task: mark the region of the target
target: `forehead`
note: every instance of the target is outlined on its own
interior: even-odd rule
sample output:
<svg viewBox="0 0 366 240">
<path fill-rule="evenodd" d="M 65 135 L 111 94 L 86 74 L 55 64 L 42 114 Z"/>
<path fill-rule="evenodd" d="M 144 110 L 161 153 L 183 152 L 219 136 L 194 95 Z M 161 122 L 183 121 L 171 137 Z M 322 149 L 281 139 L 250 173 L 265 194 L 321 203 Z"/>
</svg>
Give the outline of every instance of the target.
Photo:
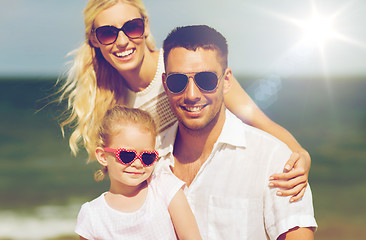
<svg viewBox="0 0 366 240">
<path fill-rule="evenodd" d="M 117 26 L 115 27 L 120 27 L 126 22 L 135 18 L 137 18 L 141 17 L 141 15 L 139 11 L 135 6 L 125 3 L 119 2 L 111 7 L 104 10 L 98 14 L 94 21 L 95 26 L 112 25 Z"/>
<path fill-rule="evenodd" d="M 112 135 L 110 141 L 110 147 L 115 148 L 122 148 L 120 147 L 139 150 L 150 149 L 150 150 L 155 148 L 155 137 L 151 131 L 143 126 L 131 124 L 126 124 L 128 125 L 118 127 L 116 131 Z"/>
<path fill-rule="evenodd" d="M 195 50 L 188 50 L 182 47 L 173 48 L 168 55 L 166 70 L 167 73 L 187 73 L 204 71 L 208 71 L 219 72 L 223 70 L 219 61 L 218 54 L 216 50 L 198 48 L 194 51 Z"/>
</svg>

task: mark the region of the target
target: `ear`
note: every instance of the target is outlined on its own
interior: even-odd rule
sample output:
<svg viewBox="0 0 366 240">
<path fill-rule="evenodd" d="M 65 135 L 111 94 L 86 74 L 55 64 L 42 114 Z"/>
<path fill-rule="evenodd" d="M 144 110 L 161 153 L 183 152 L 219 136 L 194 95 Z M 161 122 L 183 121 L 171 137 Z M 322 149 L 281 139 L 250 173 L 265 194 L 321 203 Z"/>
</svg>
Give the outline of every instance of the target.
<svg viewBox="0 0 366 240">
<path fill-rule="evenodd" d="M 90 39 L 89 40 L 92 46 L 96 48 L 99 48 L 99 44 L 100 44 L 97 38 L 96 37 L 95 33 L 91 33 L 90 35 Z"/>
<path fill-rule="evenodd" d="M 223 78 L 224 82 L 224 94 L 226 94 L 231 88 L 233 84 L 234 80 L 233 73 L 232 75 L 232 70 L 230 68 L 226 68 Z"/>
<path fill-rule="evenodd" d="M 104 152 L 103 148 L 99 147 L 97 147 L 95 153 L 97 161 L 103 166 L 106 167 L 108 165 L 107 162 L 105 151 Z"/>
</svg>

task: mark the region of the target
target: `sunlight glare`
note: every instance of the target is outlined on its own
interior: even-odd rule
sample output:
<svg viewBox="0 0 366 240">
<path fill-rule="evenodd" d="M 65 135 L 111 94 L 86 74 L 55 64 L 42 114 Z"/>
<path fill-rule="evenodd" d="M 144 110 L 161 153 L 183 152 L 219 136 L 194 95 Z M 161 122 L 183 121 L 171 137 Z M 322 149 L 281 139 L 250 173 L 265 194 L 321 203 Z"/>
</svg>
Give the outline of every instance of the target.
<svg viewBox="0 0 366 240">
<path fill-rule="evenodd" d="M 311 19 L 303 23 L 302 25 L 304 37 L 304 41 L 316 44 L 317 45 L 323 45 L 329 40 L 330 40 L 335 37 L 336 33 L 334 28 L 332 19 L 318 15 L 314 15 Z"/>
</svg>

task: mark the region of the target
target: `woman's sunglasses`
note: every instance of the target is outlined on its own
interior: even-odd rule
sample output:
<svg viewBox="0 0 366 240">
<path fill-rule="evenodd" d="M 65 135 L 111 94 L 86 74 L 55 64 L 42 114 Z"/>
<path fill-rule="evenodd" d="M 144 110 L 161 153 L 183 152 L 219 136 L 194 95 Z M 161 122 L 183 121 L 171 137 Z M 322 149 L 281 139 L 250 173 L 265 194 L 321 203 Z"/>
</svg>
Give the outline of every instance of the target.
<svg viewBox="0 0 366 240">
<path fill-rule="evenodd" d="M 136 160 L 136 159 L 140 159 L 143 165 L 145 166 L 149 166 L 153 164 L 157 159 L 159 154 L 155 151 L 144 151 L 139 154 L 139 156 L 135 150 L 129 150 L 122 148 L 116 149 L 108 148 L 104 148 L 104 151 L 109 152 L 113 152 L 118 160 L 123 164 L 126 165 L 130 164 Z"/>
<path fill-rule="evenodd" d="M 225 71 L 218 77 L 215 72 L 205 71 L 203 72 L 199 72 L 194 75 L 193 78 L 196 85 L 200 90 L 207 92 L 211 92 L 215 90 L 217 88 L 219 79 L 222 77 L 225 72 Z M 183 92 L 186 88 L 188 84 L 189 80 L 190 77 L 188 75 L 180 73 L 174 73 L 167 76 L 165 82 L 168 89 L 171 93 L 177 94 Z"/>
<path fill-rule="evenodd" d="M 121 28 L 117 28 L 113 26 L 103 26 L 99 27 L 92 31 L 96 33 L 96 36 L 99 42 L 104 45 L 109 45 L 114 43 L 117 39 L 120 31 L 123 31 L 125 35 L 129 38 L 134 39 L 141 37 L 144 33 L 145 28 L 144 23 L 144 19 L 142 18 L 136 18 L 126 22 Z"/>
</svg>

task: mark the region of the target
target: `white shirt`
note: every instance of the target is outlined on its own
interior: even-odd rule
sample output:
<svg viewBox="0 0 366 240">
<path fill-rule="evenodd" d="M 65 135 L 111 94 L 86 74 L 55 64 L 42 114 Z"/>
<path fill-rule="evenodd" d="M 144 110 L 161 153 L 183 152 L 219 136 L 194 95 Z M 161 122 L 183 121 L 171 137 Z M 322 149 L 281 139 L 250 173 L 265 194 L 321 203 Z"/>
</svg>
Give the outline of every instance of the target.
<svg viewBox="0 0 366 240">
<path fill-rule="evenodd" d="M 122 239 L 131 240 L 140 240 L 151 239 L 168 240 L 177 239 L 173 225 L 168 211 L 168 207 L 172 199 L 180 188 L 185 184 L 169 172 L 161 172 L 158 174 L 153 174 L 149 180 L 147 197 L 142 207 L 138 211 L 126 213 L 118 211 L 110 207 L 105 200 L 104 193 L 99 197 L 90 202 L 83 204 L 78 216 L 75 232 L 79 235 L 90 240 L 94 239 L 103 240 L 101 239 L 110 240 Z"/>
<path fill-rule="evenodd" d="M 212 153 L 202 166 L 189 188 L 185 188 L 186 195 L 197 220 L 202 239 L 224 239 L 230 240 L 249 239 L 253 240 L 268 239 L 275 239 L 293 227 L 317 227 L 314 217 L 310 186 L 307 187 L 304 197 L 297 202 L 289 203 L 289 197 L 282 197 L 276 196 L 277 189 L 268 187 L 270 174 L 281 172 L 291 153 L 290 149 L 281 141 L 262 131 L 247 125 L 242 122 L 228 111 L 226 111 L 226 119 L 222 132 L 214 146 Z M 177 129 L 177 123 L 173 128 L 169 129 L 162 138 L 162 148 L 160 152 L 162 158 L 159 162 L 159 169 L 169 169 L 169 165 L 174 166 L 173 147 Z"/>
</svg>

